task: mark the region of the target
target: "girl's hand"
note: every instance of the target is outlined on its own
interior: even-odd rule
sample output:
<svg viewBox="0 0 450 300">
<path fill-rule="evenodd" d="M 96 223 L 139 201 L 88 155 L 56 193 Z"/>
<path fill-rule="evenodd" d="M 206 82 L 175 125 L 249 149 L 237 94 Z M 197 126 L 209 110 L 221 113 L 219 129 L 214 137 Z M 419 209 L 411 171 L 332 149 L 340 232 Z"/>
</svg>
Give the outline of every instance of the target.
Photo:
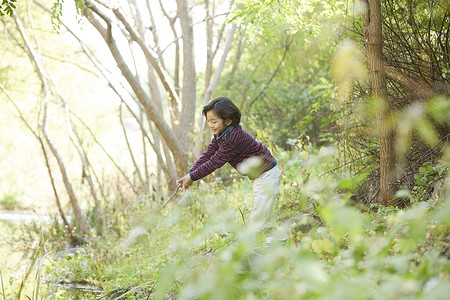
<svg viewBox="0 0 450 300">
<path fill-rule="evenodd" d="M 180 191 L 184 191 L 188 189 L 192 184 L 193 182 L 191 178 L 189 173 L 182 178 L 176 181 L 177 183 L 177 185 L 180 189 Z"/>
</svg>

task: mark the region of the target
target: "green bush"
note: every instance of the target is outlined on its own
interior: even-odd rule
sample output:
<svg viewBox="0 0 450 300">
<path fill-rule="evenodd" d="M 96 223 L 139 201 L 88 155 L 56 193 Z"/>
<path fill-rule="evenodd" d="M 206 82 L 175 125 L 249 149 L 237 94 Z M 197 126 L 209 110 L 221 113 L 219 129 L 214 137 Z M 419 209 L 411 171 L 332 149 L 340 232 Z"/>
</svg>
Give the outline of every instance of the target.
<svg viewBox="0 0 450 300">
<path fill-rule="evenodd" d="M 20 205 L 20 201 L 19 201 L 17 193 L 7 193 L 3 194 L 1 199 L 0 200 L 0 206 L 8 210 L 14 209 L 16 207 Z"/>
</svg>

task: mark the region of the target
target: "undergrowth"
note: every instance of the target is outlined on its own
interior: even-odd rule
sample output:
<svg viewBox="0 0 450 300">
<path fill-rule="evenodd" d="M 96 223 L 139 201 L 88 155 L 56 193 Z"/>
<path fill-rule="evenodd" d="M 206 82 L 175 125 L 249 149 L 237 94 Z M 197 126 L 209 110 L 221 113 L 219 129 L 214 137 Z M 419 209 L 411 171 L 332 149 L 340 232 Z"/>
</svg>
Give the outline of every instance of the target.
<svg viewBox="0 0 450 300">
<path fill-rule="evenodd" d="M 58 249 L 54 249 L 54 255 L 47 255 L 43 263 L 41 293 L 49 299 L 97 299 L 99 294 L 84 292 L 82 296 L 54 284 L 73 283 L 95 285 L 104 299 L 426 299 L 446 299 L 450 291 L 449 231 L 450 219 L 449 178 L 441 177 L 441 189 L 433 191 L 436 199 L 427 202 L 418 188 L 410 196 L 415 198 L 411 207 L 404 209 L 374 205 L 363 210 L 350 204 L 351 193 L 356 184 L 355 179 L 320 176 L 334 154 L 328 148 L 308 157 L 295 152 L 284 154 L 282 167 L 284 174 L 279 200 L 272 219 L 258 235 L 258 224 L 249 224 L 247 220 L 251 207 L 251 181 L 241 179 L 224 188 L 219 180 L 212 183 L 198 185 L 162 210 L 162 204 L 149 201 L 140 203 L 123 215 L 120 230 L 115 229 L 82 247 L 83 251 L 68 255 L 58 255 Z M 431 169 L 427 170 L 426 176 L 430 177 Z"/>
</svg>

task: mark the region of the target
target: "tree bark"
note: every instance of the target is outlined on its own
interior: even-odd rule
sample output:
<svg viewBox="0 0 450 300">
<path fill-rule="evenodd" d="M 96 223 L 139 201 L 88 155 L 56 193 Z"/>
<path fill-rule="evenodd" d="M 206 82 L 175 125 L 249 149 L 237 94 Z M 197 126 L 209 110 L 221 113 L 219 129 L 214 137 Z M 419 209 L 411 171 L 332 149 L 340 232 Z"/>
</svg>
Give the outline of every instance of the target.
<svg viewBox="0 0 450 300">
<path fill-rule="evenodd" d="M 388 205 L 394 196 L 395 192 L 392 183 L 394 180 L 394 139 L 393 132 L 388 122 L 391 110 L 388 96 L 385 69 L 384 66 L 382 46 L 382 23 L 381 4 L 380 0 L 364 0 L 363 3 L 368 7 L 368 12 L 363 15 L 366 39 L 366 52 L 372 90 L 374 101 L 378 102 L 378 109 L 376 117 L 380 150 L 380 187 L 379 204 Z"/>
<path fill-rule="evenodd" d="M 181 27 L 183 46 L 183 83 L 181 96 L 182 100 L 182 105 L 180 123 L 178 129 L 178 135 L 185 148 L 190 148 L 191 145 L 190 141 L 194 126 L 196 95 L 196 71 L 194 49 L 194 36 L 192 20 L 187 0 L 177 0 L 177 10 L 180 21 Z"/>
</svg>

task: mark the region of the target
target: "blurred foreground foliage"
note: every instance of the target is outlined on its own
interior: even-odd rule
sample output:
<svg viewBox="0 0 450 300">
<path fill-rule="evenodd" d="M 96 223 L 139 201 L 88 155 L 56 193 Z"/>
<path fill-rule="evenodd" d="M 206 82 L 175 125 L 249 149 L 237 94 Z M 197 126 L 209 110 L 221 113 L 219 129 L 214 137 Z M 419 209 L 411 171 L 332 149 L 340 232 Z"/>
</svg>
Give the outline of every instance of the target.
<svg viewBox="0 0 450 300">
<path fill-rule="evenodd" d="M 300 149 L 281 153 L 283 160 L 291 163 L 283 165 L 284 173 L 282 189 L 272 222 L 255 237 L 255 226 L 244 222 L 251 207 L 251 186 L 249 180 L 238 180 L 225 189 L 219 181 L 179 194 L 177 199 L 161 211 L 161 204 L 137 199 L 127 210 L 112 212 L 118 221 L 115 225 L 110 225 L 107 233 L 72 254 L 62 247 L 42 260 L 41 293 L 50 299 L 63 299 L 72 298 L 95 299 L 100 294 L 109 299 L 368 299 L 446 299 L 450 291 L 450 214 L 449 179 L 447 175 L 440 179 L 441 185 L 425 197 L 420 193 L 411 193 L 413 206 L 403 209 L 375 205 L 360 210 L 351 203 L 352 191 L 359 183 L 344 177 L 336 180 L 334 176 L 320 175 L 334 160 L 334 148 L 324 148 L 306 153 Z M 69 283 L 96 286 L 98 293 L 68 290 L 63 287 Z M 47 241 L 47 252 L 55 243 L 58 235 L 54 232 L 52 241 Z M 415 185 L 419 190 L 423 185 L 422 178 L 417 178 Z M 424 176 L 435 170 L 423 169 Z M 13 287 L 6 285 L 6 291 Z"/>
</svg>

